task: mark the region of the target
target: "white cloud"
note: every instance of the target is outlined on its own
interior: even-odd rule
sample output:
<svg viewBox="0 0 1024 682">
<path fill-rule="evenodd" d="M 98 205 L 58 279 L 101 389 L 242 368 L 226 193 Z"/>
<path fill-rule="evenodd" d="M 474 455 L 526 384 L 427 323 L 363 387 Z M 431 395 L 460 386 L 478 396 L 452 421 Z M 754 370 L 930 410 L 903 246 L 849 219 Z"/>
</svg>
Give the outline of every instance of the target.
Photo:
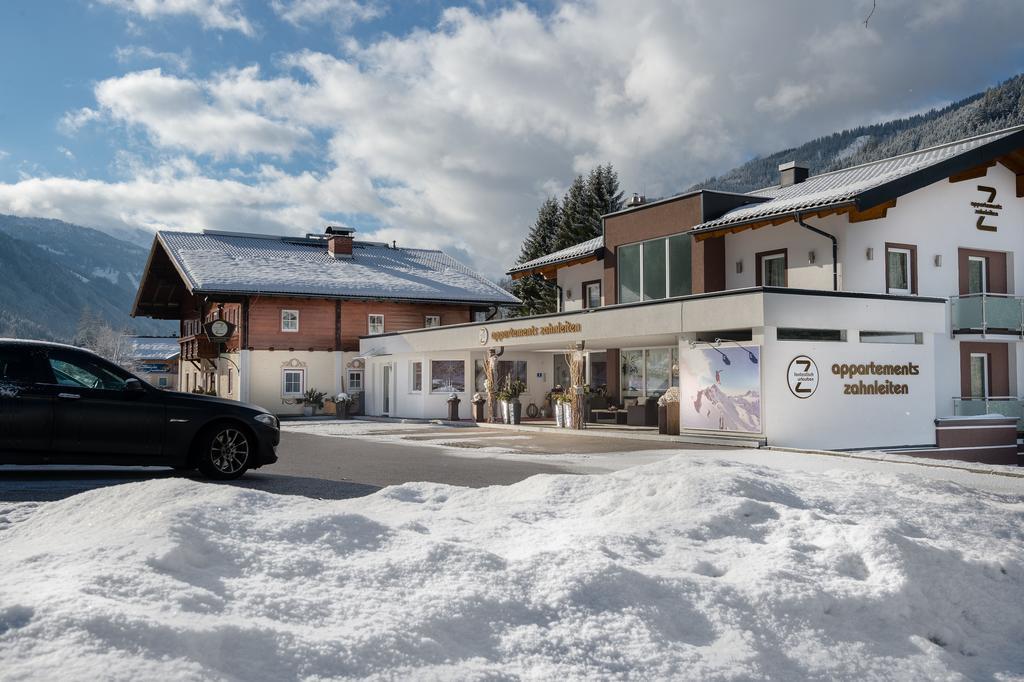
<svg viewBox="0 0 1024 682">
<path fill-rule="evenodd" d="M 284 20 L 294 25 L 305 25 L 325 19 L 342 28 L 347 28 L 356 23 L 367 21 L 382 16 L 386 10 L 379 2 L 362 0 L 272 0 L 271 4 L 275 12 Z"/>
<path fill-rule="evenodd" d="M 191 166 L 135 161 L 129 176 L 120 182 L 92 182 L 53 178 L 0 187 L 0 211 L 53 215 L 81 222 L 302 232 L 318 228 L 323 216 L 337 212 L 371 214 L 383 227 L 375 235 L 402 243 L 463 249 L 485 270 L 495 275 L 510 264 L 542 198 L 597 162 L 611 161 L 620 171 L 625 192 L 644 189 L 649 197 L 673 193 L 749 158 L 896 111 L 915 110 L 928 101 L 969 94 L 987 84 L 992 73 L 1013 71 L 1016 28 L 1024 17 L 1024 4 L 990 5 L 983 25 L 964 26 L 955 13 L 935 14 L 928 0 L 891 0 L 863 27 L 871 3 L 754 4 L 732 9 L 709 3 L 666 0 L 628 7 L 612 0 L 561 4 L 546 16 L 520 5 L 482 15 L 467 9 L 447 9 L 438 27 L 365 43 L 350 41 L 341 55 L 302 51 L 281 56 L 279 72 L 268 74 L 255 67 L 232 68 L 199 80 L 149 69 L 105 80 L 95 87 L 95 103 L 66 117 L 70 129 L 101 116 L 145 133 L 153 149 L 139 158 L 170 154 L 190 158 Z M 301 151 L 315 172 L 286 172 L 274 164 Z M 225 170 L 224 163 L 238 159 L 264 165 Z"/>
<path fill-rule="evenodd" d="M 114 57 L 121 63 L 132 63 L 141 61 L 152 62 L 160 62 L 166 64 L 177 72 L 184 72 L 188 70 L 191 60 L 191 56 L 188 50 L 182 53 L 156 51 L 149 47 L 136 45 L 129 45 L 116 48 Z"/>
<path fill-rule="evenodd" d="M 230 30 L 238 31 L 250 37 L 255 34 L 254 27 L 244 14 L 238 0 L 97 0 L 102 4 L 114 7 L 122 11 L 139 16 L 147 20 L 152 20 L 172 16 L 192 16 L 199 20 L 202 26 L 207 29 Z"/>
<path fill-rule="evenodd" d="M 66 147 L 62 146 L 58 146 L 57 151 L 63 155 L 67 159 L 72 161 L 76 160 L 76 156 L 71 150 Z"/>
<path fill-rule="evenodd" d="M 62 117 L 57 126 L 59 131 L 67 135 L 74 135 L 84 126 L 101 118 L 100 112 L 88 107 L 84 107 L 67 113 Z"/>
</svg>

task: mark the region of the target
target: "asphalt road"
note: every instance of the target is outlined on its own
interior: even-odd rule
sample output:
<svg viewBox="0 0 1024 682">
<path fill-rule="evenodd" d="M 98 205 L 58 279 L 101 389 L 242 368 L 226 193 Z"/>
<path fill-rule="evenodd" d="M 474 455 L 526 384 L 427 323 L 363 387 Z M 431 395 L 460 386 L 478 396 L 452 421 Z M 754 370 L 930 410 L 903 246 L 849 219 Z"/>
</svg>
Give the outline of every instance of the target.
<svg viewBox="0 0 1024 682">
<path fill-rule="evenodd" d="M 567 467 L 533 461 L 516 461 L 487 457 L 465 457 L 446 455 L 444 450 L 419 441 L 416 432 L 401 441 L 325 436 L 286 431 L 282 433 L 278 463 L 249 472 L 239 480 L 229 484 L 281 494 L 300 495 L 325 499 L 343 499 L 369 494 L 384 486 L 416 481 L 427 481 L 474 487 L 514 483 L 536 474 L 567 472 Z M 28 467 L 0 465 L 0 502 L 44 501 L 60 499 L 88 490 L 111 485 L 173 477 L 185 477 L 205 481 L 197 473 L 183 473 L 161 468 L 68 467 Z M 624 450 L 637 446 L 636 440 L 620 443 L 603 439 L 593 439 L 596 443 L 575 439 L 575 446 L 586 451 L 613 451 L 618 447 Z M 524 451 L 539 454 L 547 452 L 541 443 L 550 441 L 550 437 L 511 441 Z M 443 435 L 446 431 L 434 429 L 424 432 L 429 436 Z M 458 428 L 454 433 L 462 436 L 467 430 Z M 564 445 L 552 450 L 568 451 Z M 472 435 L 486 436 L 481 432 Z"/>
</svg>

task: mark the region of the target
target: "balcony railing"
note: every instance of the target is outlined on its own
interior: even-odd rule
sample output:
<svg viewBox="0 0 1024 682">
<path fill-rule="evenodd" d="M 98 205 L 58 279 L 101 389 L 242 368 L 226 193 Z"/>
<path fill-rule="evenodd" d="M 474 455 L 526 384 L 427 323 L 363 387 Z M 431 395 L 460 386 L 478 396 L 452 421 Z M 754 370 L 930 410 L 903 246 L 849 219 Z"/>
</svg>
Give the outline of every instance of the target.
<svg viewBox="0 0 1024 682">
<path fill-rule="evenodd" d="M 954 332 L 997 333 L 1024 336 L 1024 298 L 1006 294 L 983 293 L 957 296 L 951 297 L 952 328 Z"/>
<path fill-rule="evenodd" d="M 974 416 L 995 414 L 1018 419 L 1018 431 L 1024 431 L 1024 399 L 1016 397 L 989 397 L 987 398 L 954 398 L 954 416 Z"/>
</svg>

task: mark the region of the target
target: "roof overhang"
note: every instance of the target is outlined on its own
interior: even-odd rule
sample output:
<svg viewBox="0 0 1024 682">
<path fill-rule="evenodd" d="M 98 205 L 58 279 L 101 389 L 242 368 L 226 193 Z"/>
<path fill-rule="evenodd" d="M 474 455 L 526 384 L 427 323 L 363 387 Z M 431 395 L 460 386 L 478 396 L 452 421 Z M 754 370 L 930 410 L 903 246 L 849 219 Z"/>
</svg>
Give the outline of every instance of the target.
<svg viewBox="0 0 1024 682">
<path fill-rule="evenodd" d="M 132 317 L 148 317 L 156 319 L 183 319 L 181 314 L 189 300 L 194 295 L 193 286 L 176 261 L 168 252 L 158 233 L 154 239 L 138 288 L 131 312 Z"/>
<path fill-rule="evenodd" d="M 555 261 L 517 270 L 515 268 L 506 272 L 513 280 L 518 280 L 530 276 L 542 276 L 546 280 L 555 280 L 557 277 L 557 271 L 562 268 L 593 262 L 603 258 L 604 246 L 597 249 L 593 252 L 569 259 Z"/>
</svg>

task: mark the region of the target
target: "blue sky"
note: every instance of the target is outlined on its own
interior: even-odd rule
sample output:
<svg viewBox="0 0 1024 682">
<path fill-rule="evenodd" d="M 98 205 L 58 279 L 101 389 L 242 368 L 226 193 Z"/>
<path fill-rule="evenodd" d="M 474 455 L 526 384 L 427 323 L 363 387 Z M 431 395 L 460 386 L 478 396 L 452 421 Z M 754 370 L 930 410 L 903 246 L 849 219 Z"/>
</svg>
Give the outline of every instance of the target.
<svg viewBox="0 0 1024 682">
<path fill-rule="evenodd" d="M 444 248 L 495 276 L 511 263 L 540 202 L 598 162 L 614 162 L 625 190 L 665 196 L 746 160 L 835 130 L 928 109 L 982 89 L 1024 70 L 1024 53 L 1017 29 L 1024 24 L 1024 2 L 992 0 L 980 8 L 967 0 L 882 0 L 867 27 L 862 24 L 872 2 L 646 0 L 635 3 L 601 0 L 526 3 L 353 0 L 7 0 L 0 4 L 0 213 L 54 217 L 103 229 L 224 229 L 298 234 L 321 229 L 326 220 L 349 222 L 365 236 L 416 246 Z"/>
</svg>

